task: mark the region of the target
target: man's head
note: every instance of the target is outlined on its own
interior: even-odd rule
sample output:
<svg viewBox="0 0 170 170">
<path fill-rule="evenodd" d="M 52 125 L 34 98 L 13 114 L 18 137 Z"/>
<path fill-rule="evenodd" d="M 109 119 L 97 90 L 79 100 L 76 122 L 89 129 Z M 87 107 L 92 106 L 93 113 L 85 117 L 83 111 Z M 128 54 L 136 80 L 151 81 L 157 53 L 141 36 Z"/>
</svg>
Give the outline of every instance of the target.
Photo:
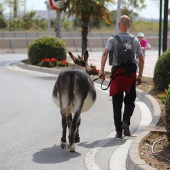
<svg viewBox="0 0 170 170">
<path fill-rule="evenodd" d="M 122 32 L 127 32 L 129 27 L 130 27 L 130 19 L 127 15 L 123 15 L 120 17 L 119 24 L 119 30 Z"/>
</svg>

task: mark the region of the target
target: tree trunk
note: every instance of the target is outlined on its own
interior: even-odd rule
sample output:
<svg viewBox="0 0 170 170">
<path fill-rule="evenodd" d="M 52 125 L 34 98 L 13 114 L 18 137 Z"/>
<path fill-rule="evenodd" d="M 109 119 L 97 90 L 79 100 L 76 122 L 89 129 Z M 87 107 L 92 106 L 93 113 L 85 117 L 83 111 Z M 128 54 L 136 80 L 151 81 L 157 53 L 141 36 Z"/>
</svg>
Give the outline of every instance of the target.
<svg viewBox="0 0 170 170">
<path fill-rule="evenodd" d="M 83 18 L 83 15 L 82 18 L 82 47 L 81 45 L 82 49 L 82 57 L 84 52 L 87 48 L 87 44 L 88 40 L 87 41 L 88 30 L 89 18 Z"/>
<path fill-rule="evenodd" d="M 18 5 L 17 7 L 18 3 L 17 0 L 14 0 L 13 13 L 13 18 L 16 18 L 17 16 L 17 11 L 18 13 L 17 9 L 18 11 Z"/>
</svg>

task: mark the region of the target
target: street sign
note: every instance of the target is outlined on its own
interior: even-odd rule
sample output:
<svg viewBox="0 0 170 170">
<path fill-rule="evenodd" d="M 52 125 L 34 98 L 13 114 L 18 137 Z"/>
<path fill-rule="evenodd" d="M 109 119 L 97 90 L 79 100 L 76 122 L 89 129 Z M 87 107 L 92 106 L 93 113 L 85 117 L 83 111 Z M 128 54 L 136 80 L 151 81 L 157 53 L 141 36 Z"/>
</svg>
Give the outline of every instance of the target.
<svg viewBox="0 0 170 170">
<path fill-rule="evenodd" d="M 49 0 L 49 2 L 51 9 L 55 10 L 59 10 L 60 9 L 60 5 L 62 1 L 63 0 Z"/>
</svg>

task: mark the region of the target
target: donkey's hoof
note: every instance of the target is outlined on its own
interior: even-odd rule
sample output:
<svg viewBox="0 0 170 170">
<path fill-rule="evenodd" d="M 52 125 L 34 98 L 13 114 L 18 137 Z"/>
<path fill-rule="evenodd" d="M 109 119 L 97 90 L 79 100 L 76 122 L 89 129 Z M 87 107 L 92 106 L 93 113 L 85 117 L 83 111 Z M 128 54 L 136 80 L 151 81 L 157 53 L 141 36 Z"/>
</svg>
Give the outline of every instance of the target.
<svg viewBox="0 0 170 170">
<path fill-rule="evenodd" d="M 80 137 L 75 137 L 75 142 L 78 143 L 80 142 Z"/>
<path fill-rule="evenodd" d="M 60 145 L 62 149 L 65 149 L 67 144 L 66 142 L 62 142 L 61 140 Z"/>
<path fill-rule="evenodd" d="M 69 147 L 70 151 L 71 152 L 75 152 L 75 144 L 73 144 Z"/>
</svg>

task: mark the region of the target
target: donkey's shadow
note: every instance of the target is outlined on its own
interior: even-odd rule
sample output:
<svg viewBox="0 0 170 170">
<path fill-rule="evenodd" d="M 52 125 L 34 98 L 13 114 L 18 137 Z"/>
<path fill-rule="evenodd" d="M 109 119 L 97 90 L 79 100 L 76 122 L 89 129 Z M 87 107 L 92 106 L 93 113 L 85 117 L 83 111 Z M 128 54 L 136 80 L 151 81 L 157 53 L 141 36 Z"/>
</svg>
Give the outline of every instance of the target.
<svg viewBox="0 0 170 170">
<path fill-rule="evenodd" d="M 70 153 L 68 149 L 61 149 L 61 146 L 59 145 L 55 145 L 50 148 L 46 148 L 40 149 L 41 150 L 33 154 L 33 162 L 35 162 L 41 164 L 53 164 L 58 163 L 65 162 L 69 160 L 80 156 L 80 153 L 76 152 L 72 153 Z"/>
</svg>

